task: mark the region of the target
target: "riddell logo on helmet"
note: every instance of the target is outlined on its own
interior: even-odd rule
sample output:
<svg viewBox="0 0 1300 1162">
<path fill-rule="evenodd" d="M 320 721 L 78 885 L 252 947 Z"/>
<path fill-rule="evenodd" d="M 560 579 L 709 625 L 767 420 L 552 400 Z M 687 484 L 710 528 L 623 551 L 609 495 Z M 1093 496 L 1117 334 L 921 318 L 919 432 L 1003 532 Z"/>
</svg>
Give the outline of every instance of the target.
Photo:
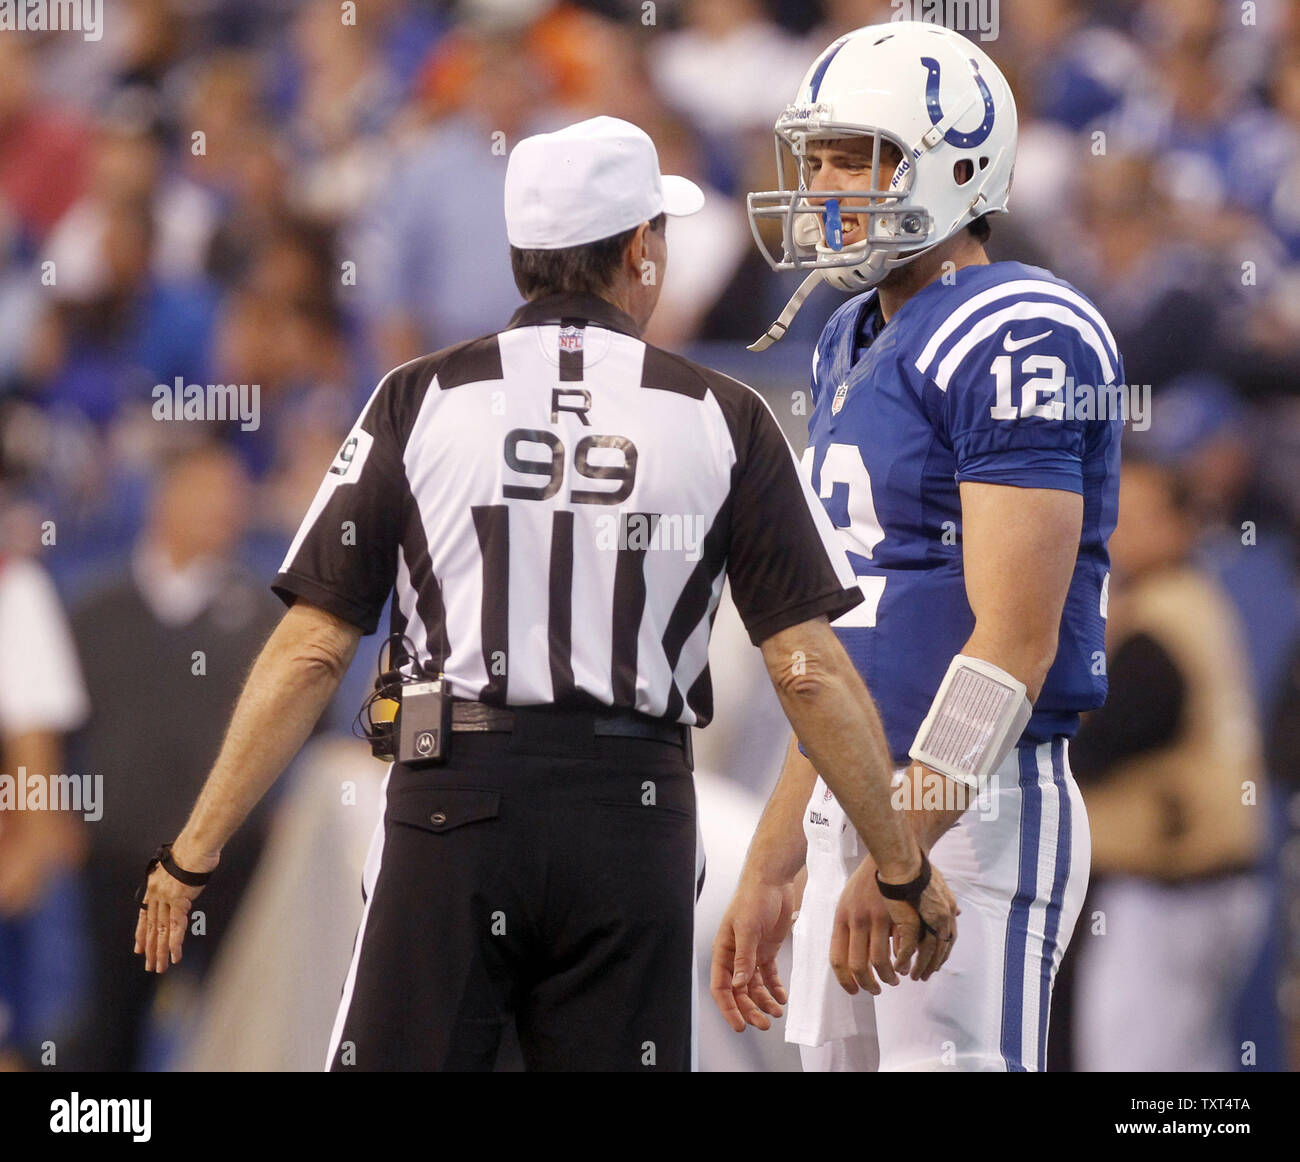
<svg viewBox="0 0 1300 1162">
<path fill-rule="evenodd" d="M 978 33 L 980 41 L 997 40 L 999 27 L 999 0 L 889 0 L 894 11 L 890 21 L 915 21 L 943 26 L 953 31 L 970 34 Z"/>
<path fill-rule="evenodd" d="M 787 105 L 781 116 L 781 121 L 799 121 L 811 123 L 818 123 L 828 118 L 830 114 L 830 108 L 824 103 L 798 103 Z"/>
</svg>

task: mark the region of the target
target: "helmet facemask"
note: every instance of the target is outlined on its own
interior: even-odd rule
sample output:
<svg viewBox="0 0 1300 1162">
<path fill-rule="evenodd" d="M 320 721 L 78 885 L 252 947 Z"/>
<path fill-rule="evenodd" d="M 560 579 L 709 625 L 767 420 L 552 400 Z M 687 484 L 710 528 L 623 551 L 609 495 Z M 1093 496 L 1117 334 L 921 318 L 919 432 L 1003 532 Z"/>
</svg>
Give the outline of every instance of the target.
<svg viewBox="0 0 1300 1162">
<path fill-rule="evenodd" d="M 916 174 L 909 148 L 893 134 L 877 128 L 823 121 L 790 125 L 785 117 L 778 122 L 775 145 L 780 190 L 750 193 L 747 200 L 752 234 L 774 270 L 822 270 L 823 279 L 846 290 L 861 290 L 878 282 L 890 270 L 914 258 L 930 245 L 934 223 L 929 211 L 910 202 Z M 809 191 L 808 146 L 849 138 L 870 139 L 870 176 L 863 187 Z M 774 258 L 760 237 L 759 226 L 762 220 L 779 220 L 782 227 L 782 254 Z M 847 218 L 855 218 L 866 234 L 847 246 L 841 241 Z M 892 158 L 884 143 L 890 145 L 899 160 L 890 177 L 886 178 Z"/>
<path fill-rule="evenodd" d="M 920 259 L 977 217 L 1006 211 L 1016 147 L 1017 123 L 1014 99 L 998 66 L 962 34 L 926 22 L 890 21 L 853 30 L 833 42 L 812 62 L 799 87 L 795 102 L 785 107 L 775 125 L 779 189 L 749 194 L 748 208 L 752 231 L 768 264 L 777 271 L 805 271 L 807 276 L 770 328 L 751 349 L 761 350 L 784 336 L 801 305 L 822 281 L 854 294 L 880 285 L 890 272 Z M 819 144 L 840 140 L 861 150 L 858 163 L 851 165 L 831 155 L 821 159 L 836 162 L 841 173 L 822 175 L 864 188 L 816 189 L 805 163 Z M 759 227 L 776 221 L 782 226 L 779 258 L 765 247 Z M 849 216 L 862 228 L 846 246 L 841 229 Z M 901 160 L 892 170 L 893 149 Z"/>
</svg>

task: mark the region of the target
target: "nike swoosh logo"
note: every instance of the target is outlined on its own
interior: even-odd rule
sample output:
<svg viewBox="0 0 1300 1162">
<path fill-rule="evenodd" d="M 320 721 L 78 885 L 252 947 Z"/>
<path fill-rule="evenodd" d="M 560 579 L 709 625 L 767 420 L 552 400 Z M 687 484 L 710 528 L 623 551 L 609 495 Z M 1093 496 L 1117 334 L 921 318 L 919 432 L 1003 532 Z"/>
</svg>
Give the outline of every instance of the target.
<svg viewBox="0 0 1300 1162">
<path fill-rule="evenodd" d="M 1052 334 L 1052 328 L 1042 333 L 1019 340 L 1014 340 L 1009 333 L 1004 338 L 1003 348 L 1008 352 L 1013 352 L 1043 339 Z"/>
</svg>

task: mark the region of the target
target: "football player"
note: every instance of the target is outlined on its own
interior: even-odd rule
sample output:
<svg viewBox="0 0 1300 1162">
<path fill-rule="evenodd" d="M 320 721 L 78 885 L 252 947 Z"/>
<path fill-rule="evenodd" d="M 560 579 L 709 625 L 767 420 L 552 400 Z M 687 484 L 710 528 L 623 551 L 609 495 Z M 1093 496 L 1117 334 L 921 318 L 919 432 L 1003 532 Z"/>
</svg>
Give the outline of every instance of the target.
<svg viewBox="0 0 1300 1162">
<path fill-rule="evenodd" d="M 784 247 L 773 268 L 811 272 L 757 350 L 778 339 L 809 293 L 822 281 L 854 294 L 827 322 L 812 358 L 812 409 L 804 467 L 839 532 L 866 601 L 834 626 L 877 701 L 896 766 L 895 797 L 961 906 L 960 935 L 946 964 L 931 980 L 898 979 L 889 964 L 890 928 L 871 857 L 795 739 L 753 842 L 741 882 L 715 943 L 711 992 L 734 1029 L 767 1028 L 787 1000 L 774 958 L 791 925 L 797 879 L 807 876 L 796 918 L 787 1032 L 809 1070 L 1043 1070 L 1052 983 L 1085 897 L 1090 859 L 1089 825 L 1066 755 L 1080 712 L 1100 705 L 1106 694 L 1104 635 L 1109 569 L 1106 544 L 1116 516 L 1123 369 L 1112 335 L 1093 303 L 1046 270 L 987 259 L 988 217 L 1007 211 L 1017 140 L 1016 108 L 1005 78 L 979 47 L 939 25 L 899 22 L 860 28 L 834 42 L 816 59 L 776 126 L 780 190 L 749 195 L 750 220 L 779 219 Z"/>
</svg>

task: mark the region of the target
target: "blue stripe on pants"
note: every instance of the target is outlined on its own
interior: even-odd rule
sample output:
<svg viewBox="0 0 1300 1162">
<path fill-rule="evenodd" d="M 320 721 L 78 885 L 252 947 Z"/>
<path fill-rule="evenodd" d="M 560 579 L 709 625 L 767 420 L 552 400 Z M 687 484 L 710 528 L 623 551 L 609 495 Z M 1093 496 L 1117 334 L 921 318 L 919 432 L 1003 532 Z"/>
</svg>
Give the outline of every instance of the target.
<svg viewBox="0 0 1300 1162">
<path fill-rule="evenodd" d="M 1038 851 L 1041 826 L 1041 793 L 1038 786 L 1036 746 L 1025 746 L 1017 749 L 1021 795 L 1020 850 L 1017 890 L 1008 916 L 1005 946 L 1001 1052 L 1009 1071 L 1026 1071 L 1021 1051 L 1026 950 L 1030 909 L 1036 897 Z"/>
<path fill-rule="evenodd" d="M 1065 739 L 1057 736 L 1052 742 L 1052 763 L 1053 781 L 1059 802 L 1057 845 L 1053 883 L 1049 902 L 1046 912 L 1040 976 L 1041 983 L 1039 1021 L 1039 1069 L 1046 1069 L 1046 1049 L 1053 966 L 1065 889 L 1071 866 L 1072 825 L 1070 800 L 1066 783 L 1065 754 Z"/>
</svg>

